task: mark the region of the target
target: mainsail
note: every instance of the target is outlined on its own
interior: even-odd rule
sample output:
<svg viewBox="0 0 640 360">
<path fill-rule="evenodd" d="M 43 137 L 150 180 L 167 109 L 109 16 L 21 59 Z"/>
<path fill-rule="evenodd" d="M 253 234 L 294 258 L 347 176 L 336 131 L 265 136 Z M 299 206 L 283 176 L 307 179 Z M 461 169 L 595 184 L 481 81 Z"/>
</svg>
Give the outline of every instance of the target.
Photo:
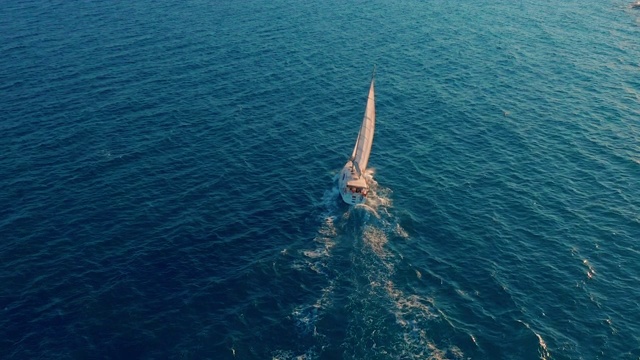
<svg viewBox="0 0 640 360">
<path fill-rule="evenodd" d="M 375 106 L 374 83 L 374 79 L 372 79 L 368 96 L 367 103 L 363 120 L 358 136 L 357 141 L 352 154 L 353 161 L 359 176 L 366 170 L 371 150 L 374 132 L 375 122 Z"/>
</svg>

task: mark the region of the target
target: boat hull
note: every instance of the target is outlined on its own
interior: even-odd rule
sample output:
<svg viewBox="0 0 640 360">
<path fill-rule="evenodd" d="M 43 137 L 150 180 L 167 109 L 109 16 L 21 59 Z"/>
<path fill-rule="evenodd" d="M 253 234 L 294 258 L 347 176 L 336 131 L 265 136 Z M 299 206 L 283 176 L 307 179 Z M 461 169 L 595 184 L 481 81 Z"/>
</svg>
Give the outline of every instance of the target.
<svg viewBox="0 0 640 360">
<path fill-rule="evenodd" d="M 364 179 L 358 179 L 352 162 L 348 161 L 341 171 L 338 186 L 340 195 L 344 202 L 350 205 L 362 204 L 366 202 L 366 195 L 369 190 Z"/>
</svg>

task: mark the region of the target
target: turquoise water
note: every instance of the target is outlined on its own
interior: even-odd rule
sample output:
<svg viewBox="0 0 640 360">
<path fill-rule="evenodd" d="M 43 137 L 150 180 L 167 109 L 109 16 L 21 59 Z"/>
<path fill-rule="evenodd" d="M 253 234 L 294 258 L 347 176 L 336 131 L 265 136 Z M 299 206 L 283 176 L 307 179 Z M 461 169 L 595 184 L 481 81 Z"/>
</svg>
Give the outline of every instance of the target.
<svg viewBox="0 0 640 360">
<path fill-rule="evenodd" d="M 481 2 L 403 1 L 140 1 L 132 3 L 31 0 L 4 4 L 0 25 L 0 251 L 0 354 L 7 359 L 207 359 L 640 359 L 640 14 L 623 1 L 492 1 Z M 339 201 L 335 177 L 353 149 L 374 63 L 376 67 L 377 128 L 370 163 L 374 193 L 367 206 L 351 208 Z"/>
</svg>

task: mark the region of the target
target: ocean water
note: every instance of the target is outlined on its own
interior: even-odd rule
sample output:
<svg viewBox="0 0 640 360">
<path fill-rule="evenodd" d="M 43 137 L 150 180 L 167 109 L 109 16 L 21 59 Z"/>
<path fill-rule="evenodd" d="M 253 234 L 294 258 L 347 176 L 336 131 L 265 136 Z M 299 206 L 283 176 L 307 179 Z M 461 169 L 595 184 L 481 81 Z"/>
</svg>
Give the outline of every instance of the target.
<svg viewBox="0 0 640 360">
<path fill-rule="evenodd" d="M 462 2 L 431 0 L 322 1 L 278 0 L 96 1 L 27 0 L 4 3 L 0 19 L 0 349 L 2 359 L 640 359 L 640 13 L 621 0 L 538 0 Z M 373 193 L 366 206 L 350 207 L 339 200 L 335 177 L 350 154 L 364 110 L 372 67 L 376 66 L 377 128 L 370 162 Z"/>
</svg>

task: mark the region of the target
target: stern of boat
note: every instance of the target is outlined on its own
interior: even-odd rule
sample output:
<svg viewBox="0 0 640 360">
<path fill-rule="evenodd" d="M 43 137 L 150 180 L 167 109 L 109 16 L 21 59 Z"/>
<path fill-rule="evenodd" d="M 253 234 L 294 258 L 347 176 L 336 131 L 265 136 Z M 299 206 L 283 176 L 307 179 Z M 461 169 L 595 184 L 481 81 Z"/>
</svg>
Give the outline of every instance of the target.
<svg viewBox="0 0 640 360">
<path fill-rule="evenodd" d="M 351 161 L 348 161 L 343 168 L 340 174 L 339 183 L 338 185 L 340 194 L 344 202 L 351 205 L 364 204 L 369 191 L 367 184 L 362 177 L 362 179 L 354 179 L 356 175 Z"/>
</svg>

